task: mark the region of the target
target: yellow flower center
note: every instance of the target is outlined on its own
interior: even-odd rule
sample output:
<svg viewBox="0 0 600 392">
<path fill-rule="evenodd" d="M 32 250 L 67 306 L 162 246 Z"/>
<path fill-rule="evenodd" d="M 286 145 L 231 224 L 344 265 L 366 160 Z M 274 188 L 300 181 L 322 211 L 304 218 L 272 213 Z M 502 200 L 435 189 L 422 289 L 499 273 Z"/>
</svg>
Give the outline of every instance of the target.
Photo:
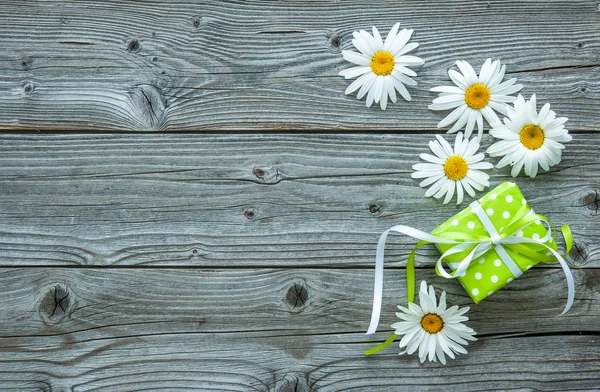
<svg viewBox="0 0 600 392">
<path fill-rule="evenodd" d="M 530 124 L 523 127 L 520 132 L 520 140 L 523 145 L 527 148 L 531 150 L 536 150 L 540 148 L 544 144 L 545 136 L 543 130 L 537 125 Z"/>
<path fill-rule="evenodd" d="M 465 102 L 470 108 L 478 110 L 484 108 L 488 103 L 490 99 L 490 91 L 486 85 L 480 83 L 471 85 L 466 91 L 465 94 Z"/>
<path fill-rule="evenodd" d="M 392 71 L 395 64 L 395 60 L 392 54 L 388 52 L 384 51 L 377 51 L 373 56 L 371 61 L 370 66 L 373 72 L 377 75 L 384 76 L 389 75 Z"/>
<path fill-rule="evenodd" d="M 430 334 L 434 334 L 439 332 L 443 329 L 444 323 L 442 319 L 439 315 L 431 313 L 427 313 L 429 314 L 424 315 L 421 321 L 421 325 L 424 330 Z"/>
<path fill-rule="evenodd" d="M 455 155 L 448 157 L 444 165 L 444 171 L 447 177 L 452 180 L 457 181 L 463 178 L 467 175 L 468 169 L 468 164 L 462 156 Z"/>
</svg>

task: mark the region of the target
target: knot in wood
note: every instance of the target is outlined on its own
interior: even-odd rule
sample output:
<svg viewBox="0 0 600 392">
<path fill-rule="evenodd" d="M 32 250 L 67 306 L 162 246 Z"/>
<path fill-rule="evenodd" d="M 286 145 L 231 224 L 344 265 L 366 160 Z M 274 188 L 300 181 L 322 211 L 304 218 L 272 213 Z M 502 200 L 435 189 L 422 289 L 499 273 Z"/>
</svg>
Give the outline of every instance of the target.
<svg viewBox="0 0 600 392">
<path fill-rule="evenodd" d="M 251 220 L 255 218 L 255 213 L 254 208 L 250 207 L 251 208 L 247 208 L 244 212 L 244 216 L 249 219 Z"/>
<path fill-rule="evenodd" d="M 29 57 L 23 57 L 21 58 L 21 62 L 20 64 L 23 69 L 28 70 L 31 68 L 32 63 L 32 59 Z"/>
<path fill-rule="evenodd" d="M 72 309 L 72 306 L 74 302 L 71 292 L 67 286 L 61 283 L 57 283 L 46 290 L 46 293 L 43 298 L 40 305 L 40 310 L 43 320 L 47 323 L 54 324 L 59 322 L 69 315 Z"/>
<path fill-rule="evenodd" d="M 270 184 L 276 184 L 283 180 L 283 175 L 277 167 L 253 167 L 253 174 L 262 181 L 258 183 Z"/>
<path fill-rule="evenodd" d="M 330 41 L 331 42 L 331 46 L 335 48 L 339 48 L 341 45 L 341 39 L 337 34 L 333 34 Z"/>
<path fill-rule="evenodd" d="M 129 94 L 132 102 L 132 109 L 138 120 L 141 130 L 153 131 L 154 130 L 159 130 L 163 127 L 166 120 L 166 106 L 162 94 L 156 86 L 148 84 L 143 84 L 132 87 Z"/>
<path fill-rule="evenodd" d="M 569 256 L 571 260 L 573 265 L 578 266 L 584 266 L 588 262 L 589 252 L 589 247 L 585 242 L 581 241 L 574 241 L 573 246 L 570 252 L 569 251 Z"/>
<path fill-rule="evenodd" d="M 597 214 L 600 207 L 600 196 L 597 190 L 589 190 L 581 199 L 581 205 L 584 206 L 593 211 Z"/>
<path fill-rule="evenodd" d="M 31 82 L 29 82 L 23 85 L 23 90 L 26 95 L 31 95 L 33 92 L 35 88 L 35 85 Z"/>
<path fill-rule="evenodd" d="M 303 310 L 308 300 L 308 291 L 306 286 L 302 283 L 295 283 L 290 286 L 287 292 L 285 299 L 288 304 L 294 312 L 299 312 Z"/>
<path fill-rule="evenodd" d="M 278 382 L 277 383 L 274 388 L 271 389 L 272 392 L 311 392 L 312 390 L 309 386 L 306 376 L 302 375 L 286 375 L 283 379 Z"/>
<path fill-rule="evenodd" d="M 372 203 L 369 207 L 369 209 L 370 213 L 374 214 L 380 212 L 380 209 L 381 207 L 375 203 Z"/>
<path fill-rule="evenodd" d="M 127 50 L 127 51 L 133 53 L 137 53 L 141 48 L 141 44 L 138 39 L 133 39 L 128 43 Z"/>
<path fill-rule="evenodd" d="M 201 18 L 197 16 L 194 16 L 192 19 L 192 23 L 194 27 L 195 28 L 199 28 L 201 24 Z"/>
</svg>

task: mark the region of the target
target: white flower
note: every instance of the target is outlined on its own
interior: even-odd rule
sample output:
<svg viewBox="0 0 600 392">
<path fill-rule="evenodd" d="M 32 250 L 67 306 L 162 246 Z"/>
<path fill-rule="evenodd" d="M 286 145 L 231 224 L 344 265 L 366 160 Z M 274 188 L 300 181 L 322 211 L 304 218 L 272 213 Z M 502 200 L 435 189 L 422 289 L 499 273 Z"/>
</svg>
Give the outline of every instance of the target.
<svg viewBox="0 0 600 392">
<path fill-rule="evenodd" d="M 504 156 L 496 167 L 501 168 L 509 164 L 512 165 L 511 176 L 516 177 L 524 166 L 526 176 L 535 177 L 538 173 L 538 165 L 547 170 L 560 162 L 562 151 L 565 147 L 561 142 L 570 142 L 572 138 L 563 124 L 569 119 L 565 117 L 556 118 L 555 112 L 550 109 L 550 104 L 546 103 L 538 114 L 536 110 L 536 97 L 534 93 L 529 101 L 525 101 L 523 97 L 519 95 L 513 107 L 508 109 L 508 118 L 504 118 L 504 124 L 498 123 L 489 131 L 491 135 L 501 140 L 490 146 L 487 151 L 492 156 Z"/>
<path fill-rule="evenodd" d="M 454 109 L 448 116 L 438 123 L 437 127 L 442 128 L 454 123 L 454 125 L 447 133 L 453 133 L 465 127 L 465 136 L 469 139 L 476 123 L 478 128 L 478 140 L 481 140 L 483 132 L 483 116 L 491 126 L 500 119 L 494 111 L 506 115 L 507 103 L 514 102 L 515 97 L 510 95 L 521 90 L 523 86 L 515 83 L 517 79 L 511 79 L 501 83 L 505 73 L 506 66 L 500 64 L 500 60 L 492 61 L 488 59 L 484 62 L 478 77 L 470 64 L 465 61 L 457 61 L 456 63 L 461 73 L 452 70 L 448 72 L 450 77 L 457 86 L 447 86 L 433 87 L 431 91 L 440 93 L 438 98 L 434 99 L 428 109 L 435 110 L 445 110 Z"/>
<path fill-rule="evenodd" d="M 386 110 L 388 98 L 394 103 L 396 102 L 396 89 L 405 100 L 410 101 L 411 97 L 405 85 L 413 86 L 418 83 L 408 76 L 416 76 L 417 74 L 407 67 L 425 64 L 421 58 L 405 54 L 418 47 L 418 43 L 407 43 L 411 37 L 413 30 L 404 29 L 398 32 L 400 23 L 396 23 L 392 28 L 384 41 L 375 27 L 372 28 L 372 35 L 363 30 L 353 33 L 354 38 L 352 43 L 360 53 L 347 50 L 341 51 L 344 59 L 358 66 L 340 72 L 339 75 L 349 79 L 359 77 L 347 87 L 345 94 L 350 94 L 359 89 L 357 96 L 359 100 L 367 94 L 366 106 L 370 107 L 374 102 L 379 103 L 382 110 Z"/>
<path fill-rule="evenodd" d="M 439 359 L 442 364 L 446 364 L 445 354 L 454 359 L 456 353 L 466 354 L 467 350 L 461 345 L 468 345 L 467 340 L 475 341 L 475 331 L 471 328 L 461 324 L 469 318 L 463 315 L 471 308 L 467 307 L 460 309 L 457 305 L 446 309 L 446 294 L 443 290 L 438 304 L 433 286 L 429 286 L 429 293 L 426 282 L 422 281 L 419 293 L 420 306 L 410 302 L 407 307 L 397 306 L 402 311 L 395 314 L 402 321 L 391 325 L 397 335 L 403 335 L 399 345 L 403 350 L 400 354 L 413 354 L 417 349 L 421 364 L 427 359 L 434 362 Z"/>
<path fill-rule="evenodd" d="M 493 165 L 487 162 L 481 162 L 485 157 L 483 153 L 475 154 L 479 147 L 479 143 L 476 139 L 466 140 L 460 131 L 456 136 L 454 149 L 441 136 L 436 135 L 437 141 L 429 141 L 429 147 L 435 156 L 428 154 L 421 154 L 420 158 L 430 163 L 421 163 L 413 165 L 412 179 L 426 178 L 419 185 L 423 187 L 432 186 L 425 192 L 425 197 L 431 197 L 440 198 L 445 195 L 444 204 L 448 203 L 453 198 L 456 189 L 457 204 L 462 203 L 464 194 L 463 187 L 472 198 L 476 195 L 474 189 L 480 191 L 489 186 L 489 175 L 480 170 L 485 169 L 492 169 Z"/>
</svg>

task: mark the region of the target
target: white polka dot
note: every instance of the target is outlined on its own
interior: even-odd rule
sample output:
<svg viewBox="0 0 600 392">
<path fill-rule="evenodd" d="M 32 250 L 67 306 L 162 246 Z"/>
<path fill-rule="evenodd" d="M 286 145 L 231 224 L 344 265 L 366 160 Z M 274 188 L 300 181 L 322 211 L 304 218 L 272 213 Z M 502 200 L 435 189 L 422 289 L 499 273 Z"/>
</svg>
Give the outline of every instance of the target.
<svg viewBox="0 0 600 392">
<path fill-rule="evenodd" d="M 488 296 L 492 295 L 494 292 L 495 291 L 490 291 L 489 293 L 488 291 Z"/>
<path fill-rule="evenodd" d="M 484 258 L 480 258 L 478 261 L 479 264 L 484 264 L 485 260 Z"/>
<path fill-rule="evenodd" d="M 495 275 L 494 274 L 491 278 L 491 280 L 493 283 L 497 283 L 498 281 L 498 277 Z"/>
<path fill-rule="evenodd" d="M 482 274 L 480 272 L 476 272 L 474 276 L 476 280 L 481 280 L 482 278 Z"/>
<path fill-rule="evenodd" d="M 500 227 L 499 230 L 499 232 L 502 232 L 504 228 L 505 227 Z"/>
<path fill-rule="evenodd" d="M 523 231 L 522 232 L 521 230 L 517 232 L 517 236 L 522 237 L 523 237 L 524 234 Z"/>
<path fill-rule="evenodd" d="M 496 267 L 500 267 L 502 263 L 501 262 L 499 259 L 495 259 L 497 260 L 494 260 L 494 264 Z"/>
<path fill-rule="evenodd" d="M 507 281 L 507 283 L 511 283 L 509 282 L 513 281 L 513 278 L 509 278 Z"/>
<path fill-rule="evenodd" d="M 459 222 L 458 221 L 457 219 L 454 219 L 451 223 L 452 226 L 457 226 Z"/>
<path fill-rule="evenodd" d="M 523 198 L 521 202 L 523 206 L 524 205 L 526 204 L 526 200 L 524 199 Z"/>
<path fill-rule="evenodd" d="M 494 214 L 494 210 L 492 208 L 488 208 L 486 211 L 486 212 L 488 216 L 492 216 Z"/>
<path fill-rule="evenodd" d="M 526 268 L 526 270 L 528 270 L 532 268 L 532 265 L 528 265 Z"/>
<path fill-rule="evenodd" d="M 542 224 L 540 220 L 536 220 L 535 222 L 537 225 L 541 225 Z"/>
<path fill-rule="evenodd" d="M 515 186 L 515 183 L 511 182 L 509 182 L 509 186 L 511 187 Z"/>
<path fill-rule="evenodd" d="M 471 222 L 468 222 L 467 226 L 469 229 L 473 229 L 475 226 L 474 222 L 473 221 L 469 221 Z"/>
<path fill-rule="evenodd" d="M 495 194 L 491 194 L 490 197 L 491 200 L 495 200 L 497 197 L 497 195 Z"/>
<path fill-rule="evenodd" d="M 508 211 L 504 211 L 502 215 L 505 219 L 511 218 L 510 217 L 510 213 Z"/>
<path fill-rule="evenodd" d="M 550 256 L 553 254 L 550 252 L 546 252 L 546 256 Z"/>
<path fill-rule="evenodd" d="M 471 292 L 472 294 L 476 296 L 479 295 L 479 290 L 477 288 L 473 288 Z"/>
<path fill-rule="evenodd" d="M 534 240 L 538 240 L 540 239 L 540 235 L 538 233 L 534 233 L 532 236 L 532 237 Z"/>
<path fill-rule="evenodd" d="M 513 201 L 513 197 L 511 195 L 507 195 L 505 198 L 505 199 L 507 203 L 511 203 Z"/>
</svg>

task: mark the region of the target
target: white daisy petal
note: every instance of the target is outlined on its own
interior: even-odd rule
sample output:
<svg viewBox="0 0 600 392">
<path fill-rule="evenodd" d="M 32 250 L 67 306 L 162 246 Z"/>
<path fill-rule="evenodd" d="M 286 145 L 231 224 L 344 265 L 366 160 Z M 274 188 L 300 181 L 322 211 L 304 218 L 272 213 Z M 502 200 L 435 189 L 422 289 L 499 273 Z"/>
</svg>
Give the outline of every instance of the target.
<svg viewBox="0 0 600 392">
<path fill-rule="evenodd" d="M 357 99 L 360 99 L 366 95 L 371 89 L 377 77 L 374 73 L 369 73 L 363 76 L 367 76 L 364 81 L 357 94 Z"/>
<path fill-rule="evenodd" d="M 457 198 L 457 203 L 455 204 L 459 205 L 462 203 L 464 196 L 463 188 L 460 182 L 456 182 Z"/>
<path fill-rule="evenodd" d="M 373 36 L 375 40 L 376 45 L 376 50 L 383 50 L 384 48 L 384 44 L 381 36 L 378 31 L 376 27 L 373 26 L 372 28 Z"/>
<path fill-rule="evenodd" d="M 455 191 L 456 186 L 454 181 L 448 181 L 447 186 L 446 195 L 444 199 L 443 204 L 447 204 L 453 198 Z M 456 203 L 459 204 L 461 203 Z"/>
<path fill-rule="evenodd" d="M 398 71 L 405 75 L 412 77 L 418 76 L 417 75 L 417 73 L 406 67 L 401 65 L 396 64 L 394 67 L 394 70 Z"/>
<path fill-rule="evenodd" d="M 354 39 L 352 40 L 352 44 L 363 54 L 369 57 L 373 56 L 375 52 L 371 45 L 361 36 L 356 31 L 354 34 Z"/>
<path fill-rule="evenodd" d="M 468 121 L 473 110 L 466 106 L 465 111 L 464 111 L 456 122 L 454 126 L 449 130 L 448 129 L 448 133 L 453 133 L 464 127 Z"/>
<path fill-rule="evenodd" d="M 468 85 L 468 84 L 464 76 L 457 72 L 453 70 L 449 70 L 448 74 L 451 79 L 463 92 L 467 89 Z"/>
<path fill-rule="evenodd" d="M 342 53 L 343 58 L 348 61 L 357 65 L 362 66 L 369 66 L 370 64 L 371 59 L 365 55 L 348 50 L 343 50 Z"/>
<path fill-rule="evenodd" d="M 445 176 L 438 181 L 429 187 L 425 193 L 425 197 L 430 197 L 436 194 L 445 185 L 448 180 Z"/>
<path fill-rule="evenodd" d="M 390 43 L 389 48 L 389 52 L 393 54 L 402 49 L 402 48 L 410 39 L 413 33 L 413 29 L 404 29 L 399 32 L 394 40 Z"/>
<path fill-rule="evenodd" d="M 402 49 L 395 53 L 395 56 L 401 56 L 412 51 L 418 47 L 420 45 L 417 43 L 407 43 Z"/>
<path fill-rule="evenodd" d="M 402 82 L 401 82 L 397 79 L 392 77 L 392 81 L 394 85 L 395 88 L 406 101 L 411 101 L 411 97 L 408 91 Z"/>
<path fill-rule="evenodd" d="M 387 36 L 386 37 L 384 44 L 384 50 L 389 50 L 390 45 L 397 35 L 399 29 L 400 23 L 396 23 L 390 30 Z"/>
<path fill-rule="evenodd" d="M 345 77 L 345 79 L 352 79 L 371 71 L 371 67 L 355 67 L 345 70 L 344 70 L 339 73 L 340 75 Z"/>
<path fill-rule="evenodd" d="M 419 66 L 424 64 L 424 61 L 420 58 L 415 56 L 409 55 L 405 55 L 397 58 L 396 62 L 400 65 L 403 66 Z"/>
<path fill-rule="evenodd" d="M 440 165 L 443 165 L 445 162 L 446 161 L 438 157 L 428 154 L 426 154 L 424 153 L 419 155 L 421 159 L 422 159 L 426 161 Z"/>
<path fill-rule="evenodd" d="M 469 117 L 465 130 L 465 137 L 470 138 L 471 135 L 475 125 L 477 118 L 482 115 L 477 111 L 473 110 L 472 112 L 471 110 Z"/>
<path fill-rule="evenodd" d="M 478 82 L 478 78 L 474 70 L 470 64 L 468 62 L 459 60 L 456 63 L 461 72 L 464 76 L 468 86 L 469 85 L 470 85 Z"/>
</svg>

